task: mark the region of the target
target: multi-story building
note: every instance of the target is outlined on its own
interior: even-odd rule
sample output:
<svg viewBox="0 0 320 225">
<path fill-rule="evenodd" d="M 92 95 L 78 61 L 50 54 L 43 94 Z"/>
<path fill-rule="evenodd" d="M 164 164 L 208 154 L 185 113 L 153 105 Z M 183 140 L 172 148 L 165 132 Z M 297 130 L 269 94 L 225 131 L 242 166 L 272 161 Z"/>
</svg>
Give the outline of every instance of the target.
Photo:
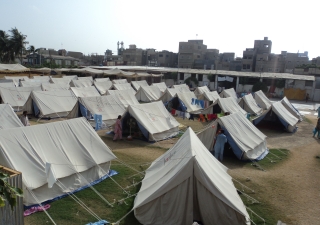
<svg viewBox="0 0 320 225">
<path fill-rule="evenodd" d="M 122 54 L 123 56 L 123 60 L 125 65 L 138 66 L 145 65 L 146 63 L 146 58 L 147 52 L 143 50 L 136 47 L 137 46 L 133 44 L 128 47 L 130 48 L 123 50 Z"/>
<path fill-rule="evenodd" d="M 68 51 L 67 54 L 67 56 L 74 57 L 72 58 L 82 59 L 83 57 L 83 53 L 82 52 Z"/>
<path fill-rule="evenodd" d="M 194 68 L 194 64 L 195 60 L 204 60 L 205 58 L 205 54 L 207 51 L 207 46 L 203 44 L 203 40 L 188 40 L 188 42 L 179 42 L 178 64 L 179 69 L 180 68 Z"/>
<path fill-rule="evenodd" d="M 161 50 L 163 51 L 156 52 L 157 65 L 160 67 L 177 67 L 178 58 L 178 54 L 176 53 L 171 52 L 166 50 Z"/>
</svg>

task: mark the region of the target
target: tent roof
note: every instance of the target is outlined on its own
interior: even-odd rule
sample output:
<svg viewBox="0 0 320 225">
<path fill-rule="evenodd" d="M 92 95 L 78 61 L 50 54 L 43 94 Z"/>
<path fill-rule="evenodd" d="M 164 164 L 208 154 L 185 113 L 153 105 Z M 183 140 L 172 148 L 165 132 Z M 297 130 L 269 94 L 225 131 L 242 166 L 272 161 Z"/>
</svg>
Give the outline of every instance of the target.
<svg viewBox="0 0 320 225">
<path fill-rule="evenodd" d="M 158 101 L 162 94 L 160 90 L 157 86 L 140 86 L 140 87 L 136 94 L 135 95 L 138 100 L 143 102 L 147 102 Z"/>
<path fill-rule="evenodd" d="M 61 78 L 52 78 L 51 76 L 51 80 L 52 82 L 57 84 L 57 83 L 61 84 L 65 84 L 70 85 L 71 79 L 65 77 Z"/>
<path fill-rule="evenodd" d="M 7 129 L 8 130 L 0 130 L 0 164 L 18 171 L 23 171 L 23 183 L 28 189 L 33 190 L 40 187 L 45 189 L 44 185 L 53 184 L 58 179 L 62 179 L 76 173 L 88 170 L 96 165 L 111 161 L 116 157 L 83 117 L 69 120 L 63 121 L 24 127 Z M 34 199 L 30 199 L 25 196 L 23 202 L 27 205 L 38 203 Z M 43 195 L 39 196 L 39 202 L 49 200 L 47 195 Z M 46 164 L 52 165 L 46 168 Z"/>
<path fill-rule="evenodd" d="M 238 100 L 237 94 L 236 93 L 234 89 L 235 88 L 229 88 L 231 89 L 226 89 L 221 92 L 220 95 L 222 98 L 231 97 L 232 97 L 236 100 Z"/>
<path fill-rule="evenodd" d="M 75 87 L 89 87 L 93 85 L 93 81 L 92 81 L 88 79 L 83 79 L 79 80 L 71 80 L 71 86 L 73 85 Z"/>
<path fill-rule="evenodd" d="M 132 89 L 128 89 L 126 90 L 109 90 L 106 92 L 110 95 L 116 95 L 120 102 L 126 107 L 128 107 L 130 105 L 135 105 L 140 104 L 135 96 L 135 91 Z"/>
<path fill-rule="evenodd" d="M 130 83 L 124 83 L 120 84 L 113 84 L 114 89 L 119 90 L 129 90 L 127 89 L 132 90 L 135 94 L 136 92 L 132 87 Z"/>
<path fill-rule="evenodd" d="M 126 110 L 126 107 L 122 102 L 118 96 L 119 95 L 104 95 L 106 96 L 92 97 L 83 97 L 79 98 L 79 102 L 88 110 L 93 114 L 98 114 L 102 115 L 102 120 L 104 121 L 111 120 L 113 121 L 107 124 L 111 125 L 115 123 L 115 121 L 119 115 L 123 115 Z"/>
<path fill-rule="evenodd" d="M 238 111 L 242 113 L 240 114 L 247 115 L 247 112 L 242 109 L 238 104 L 235 99 L 231 97 L 226 97 L 228 98 L 220 98 L 217 100 L 219 105 L 221 108 L 223 112 L 229 112 L 231 114 L 238 112 Z"/>
<path fill-rule="evenodd" d="M 288 111 L 295 117 L 300 121 L 302 121 L 302 119 L 301 115 L 293 106 L 285 96 L 281 101 L 281 102 Z"/>
<path fill-rule="evenodd" d="M 74 107 L 78 100 L 71 90 L 61 90 L 59 91 L 33 91 L 31 95 L 32 98 L 38 107 L 40 111 L 40 116 L 66 116 Z"/>
<path fill-rule="evenodd" d="M 111 89 L 113 85 L 113 83 L 109 80 L 101 80 L 99 81 L 95 80 L 94 82 L 94 86 L 97 88 L 101 95 L 102 95 L 106 94 L 107 90 Z"/>
<path fill-rule="evenodd" d="M 210 92 L 209 88 L 206 86 L 200 86 L 202 87 L 197 87 L 194 92 L 197 96 L 202 94 L 206 92 Z"/>
<path fill-rule="evenodd" d="M 94 86 L 91 86 L 87 87 L 72 87 L 70 88 L 76 97 L 97 97 L 97 96 L 99 97 L 100 95 L 96 88 Z"/>
<path fill-rule="evenodd" d="M 128 83 L 127 79 L 115 79 L 117 80 L 112 80 L 113 84 L 123 84 Z"/>
<path fill-rule="evenodd" d="M 289 125 L 294 126 L 298 123 L 298 119 L 289 112 L 279 100 L 278 102 L 272 103 L 272 110 L 281 118 L 286 121 Z"/>
<path fill-rule="evenodd" d="M 41 87 L 40 86 L 38 87 L 11 87 L 1 88 L 0 86 L 0 92 L 3 103 L 5 103 L 9 104 L 13 107 L 22 107 L 24 106 L 32 91 L 35 90 L 41 91 Z"/>
<path fill-rule="evenodd" d="M 74 80 L 78 80 L 78 76 L 76 75 L 63 75 L 62 78 L 67 79 Z"/>
<path fill-rule="evenodd" d="M 204 92 L 202 97 L 199 98 L 203 98 L 209 101 L 213 101 L 214 103 L 217 99 L 221 98 L 220 97 L 217 91 L 214 91 L 210 92 Z"/>
<path fill-rule="evenodd" d="M 52 91 L 65 90 L 69 90 L 70 86 L 69 84 L 57 83 L 42 83 L 41 87 L 43 91 Z"/>
<path fill-rule="evenodd" d="M 179 92 L 178 91 L 177 96 L 184 104 L 187 108 L 186 111 L 190 113 L 191 112 L 198 112 L 203 109 L 200 105 L 193 105 L 192 103 L 192 99 L 197 99 L 197 98 L 193 92 Z"/>
<path fill-rule="evenodd" d="M 151 135 L 163 132 L 179 126 L 179 124 L 173 116 L 166 109 L 161 101 L 157 101 L 159 102 L 155 102 L 135 105 L 129 105 L 127 111 L 146 129 Z M 168 136 L 170 136 L 169 133 Z"/>
<path fill-rule="evenodd" d="M 243 107 L 245 111 L 258 115 L 262 113 L 263 111 L 263 109 L 258 106 L 251 93 L 242 97 L 241 102 L 240 100 L 239 105 L 245 104 L 245 106 Z"/>
<path fill-rule="evenodd" d="M 254 96 L 255 100 L 260 107 L 266 110 L 270 108 L 271 106 L 271 102 L 261 90 L 260 90 L 256 92 L 255 91 Z"/>
<path fill-rule="evenodd" d="M 185 84 L 181 84 L 179 85 L 173 85 L 173 88 L 179 90 L 181 92 L 190 92 L 190 91 L 189 87 Z"/>
<path fill-rule="evenodd" d="M 96 69 L 89 67 L 84 67 L 86 68 L 76 69 L 72 69 L 68 70 L 71 72 L 80 73 L 84 73 L 99 74 L 103 74 L 103 71 L 101 70 Z"/>
<path fill-rule="evenodd" d="M 95 78 L 96 83 L 97 82 L 101 82 L 110 81 L 111 82 L 109 78 Z"/>
<path fill-rule="evenodd" d="M 3 73 L 10 73 L 25 72 L 30 71 L 30 69 L 25 67 L 20 64 L 0 64 L 0 72 Z"/>
<path fill-rule="evenodd" d="M 165 92 L 166 88 L 167 90 L 167 84 L 166 86 L 165 82 L 162 82 L 158 83 L 152 83 L 151 86 L 157 86 L 159 88 L 161 92 Z"/>
<path fill-rule="evenodd" d="M 139 90 L 140 86 L 149 86 L 147 82 L 145 81 L 147 80 L 142 80 L 140 81 L 131 81 L 131 83 L 134 89 L 137 91 Z"/>
<path fill-rule="evenodd" d="M 0 130 L 3 129 L 5 129 L 17 127 L 21 127 L 25 126 L 23 125 L 18 117 L 9 104 L 0 104 L 0 112 L 1 110 L 0 119 Z"/>
<path fill-rule="evenodd" d="M 237 145 L 246 155 L 250 159 L 256 159 L 264 153 L 267 148 L 266 141 L 266 136 L 259 130 L 244 116 L 239 112 L 237 112 L 230 115 L 221 117 L 218 119 L 218 123 L 226 129 L 234 141 Z"/>
<path fill-rule="evenodd" d="M 213 156 L 202 143 L 190 127 L 173 147 L 161 156 L 155 160 L 147 170 L 140 189 L 135 199 L 133 209 L 136 209 L 166 194 L 182 183 L 190 177 L 200 182 L 208 191 L 208 201 L 211 199 L 209 194 L 213 195 L 219 199 L 224 203 L 247 218 L 249 218 L 247 211 L 233 184 L 231 176 L 228 175 L 226 167 L 213 157 Z M 175 204 L 174 202 L 170 201 L 165 204 Z M 209 201 L 206 205 L 210 205 Z M 193 213 L 192 211 L 185 213 Z"/>
</svg>

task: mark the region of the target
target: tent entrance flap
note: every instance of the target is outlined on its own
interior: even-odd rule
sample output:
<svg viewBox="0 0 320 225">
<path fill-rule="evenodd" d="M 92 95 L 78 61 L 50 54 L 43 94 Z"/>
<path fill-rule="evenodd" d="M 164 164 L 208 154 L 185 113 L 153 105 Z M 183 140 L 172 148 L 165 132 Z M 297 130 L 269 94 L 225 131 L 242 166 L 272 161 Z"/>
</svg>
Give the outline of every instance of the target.
<svg viewBox="0 0 320 225">
<path fill-rule="evenodd" d="M 123 137 L 126 137 L 130 135 L 134 138 L 139 139 L 141 139 L 147 141 L 149 140 L 149 133 L 134 117 L 129 114 L 131 113 L 127 113 L 123 116 L 122 121 L 122 133 Z"/>
</svg>

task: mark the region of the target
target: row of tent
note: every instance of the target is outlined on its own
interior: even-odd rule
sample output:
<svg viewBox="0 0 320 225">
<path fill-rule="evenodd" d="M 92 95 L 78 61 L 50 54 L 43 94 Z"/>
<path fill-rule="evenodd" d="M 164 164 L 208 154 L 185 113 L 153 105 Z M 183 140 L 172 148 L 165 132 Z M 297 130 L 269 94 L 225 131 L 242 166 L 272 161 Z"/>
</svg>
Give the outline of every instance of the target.
<svg viewBox="0 0 320 225">
<path fill-rule="evenodd" d="M 142 182 L 142 186 L 135 200 L 133 208 L 136 217 L 142 224 L 192 224 L 194 220 L 201 221 L 206 224 L 213 222 L 227 224 L 250 224 L 250 218 L 242 201 L 238 194 L 231 177 L 227 174 L 227 168 L 215 159 L 190 127 L 176 144 L 162 156 L 155 160 L 148 169 Z M 0 131 L 0 164 L 9 168 L 22 172 L 24 196 L 24 205 L 30 206 L 59 198 L 69 192 L 80 190 L 109 176 L 111 161 L 117 158 L 109 148 L 100 138 L 84 117 L 68 120 L 26 127 L 8 128 Z M 185 207 L 175 207 L 181 204 Z"/>
</svg>

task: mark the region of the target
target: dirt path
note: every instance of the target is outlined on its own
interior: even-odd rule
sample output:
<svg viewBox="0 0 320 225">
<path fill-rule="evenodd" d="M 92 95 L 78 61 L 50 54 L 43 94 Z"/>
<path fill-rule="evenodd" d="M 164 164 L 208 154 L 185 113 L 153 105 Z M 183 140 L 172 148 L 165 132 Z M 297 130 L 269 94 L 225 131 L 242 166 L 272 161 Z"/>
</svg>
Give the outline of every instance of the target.
<svg viewBox="0 0 320 225">
<path fill-rule="evenodd" d="M 265 172 L 246 167 L 231 169 L 230 174 L 235 177 L 245 176 L 250 177 L 253 182 L 257 183 L 265 188 L 262 194 L 264 199 L 276 209 L 280 211 L 283 217 L 278 219 L 289 224 L 310 225 L 320 224 L 320 209 L 319 205 L 320 199 L 320 160 L 314 157 L 320 154 L 320 141 L 312 137 L 312 130 L 315 125 L 305 122 L 300 122 L 298 132 L 294 134 L 281 133 L 268 138 L 268 148 L 284 148 L 290 150 L 290 158 L 285 162 Z M 315 117 L 310 117 L 310 120 L 315 123 Z"/>
</svg>

